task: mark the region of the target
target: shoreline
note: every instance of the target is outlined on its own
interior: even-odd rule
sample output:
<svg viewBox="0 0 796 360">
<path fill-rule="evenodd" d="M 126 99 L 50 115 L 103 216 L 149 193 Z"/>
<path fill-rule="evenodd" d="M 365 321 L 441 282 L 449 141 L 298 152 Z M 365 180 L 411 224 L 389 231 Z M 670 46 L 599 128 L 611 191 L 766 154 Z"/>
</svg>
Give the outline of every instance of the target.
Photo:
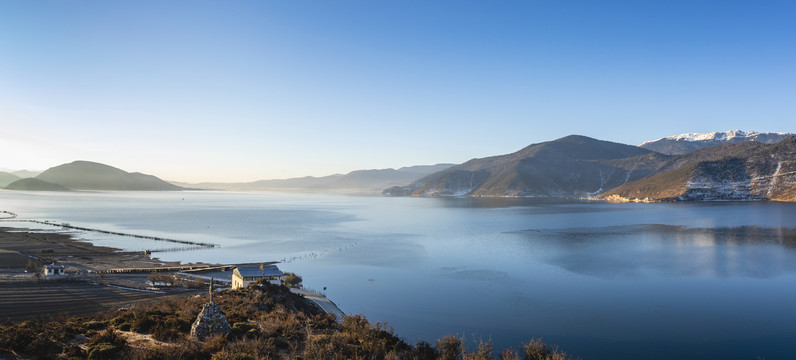
<svg viewBox="0 0 796 360">
<path fill-rule="evenodd" d="M 184 264 L 178 261 L 165 261 L 151 257 L 151 253 L 126 251 L 116 248 L 96 245 L 67 233 L 40 231 L 27 228 L 0 227 L 0 291 L 5 299 L 1 301 L 8 309 L 0 314 L 0 320 L 20 320 L 31 316 L 54 315 L 65 312 L 73 314 L 88 314 L 93 310 L 74 304 L 69 306 L 72 310 L 50 309 L 55 303 L 64 306 L 70 303 L 69 297 L 54 301 L 53 296 L 59 292 L 81 293 L 80 297 L 90 299 L 98 311 L 117 305 L 158 299 L 162 297 L 192 295 L 197 292 L 193 289 L 174 287 L 155 288 L 148 285 L 150 275 L 154 272 L 169 272 L 188 279 L 192 288 L 205 288 L 197 284 L 206 282 L 202 273 L 208 272 L 220 275 L 219 271 L 230 274 L 229 268 L 240 264 L 227 265 L 198 263 Z M 291 289 L 291 292 L 299 293 L 328 313 L 334 313 L 340 320 L 344 314 L 335 304 L 322 295 L 306 290 Z M 43 265 L 55 263 L 65 266 L 65 276 L 43 276 L 37 272 Z M 23 293 L 27 293 L 28 306 L 23 306 Z M 224 280 L 216 278 L 216 282 Z"/>
<path fill-rule="evenodd" d="M 193 263 L 183 263 L 179 261 L 164 261 L 144 251 L 128 251 L 108 246 L 96 245 L 89 241 L 81 239 L 73 234 L 45 231 L 21 227 L 8 227 L 0 222 L 0 283 L 13 283 L 51 281 L 81 281 L 111 283 L 123 286 L 142 288 L 147 287 L 147 278 L 152 271 L 172 270 L 176 268 L 207 267 L 219 265 L 217 264 Z M 52 263 L 63 265 L 65 274 L 60 276 L 42 276 L 40 273 L 43 266 Z M 151 271 L 121 272 L 118 269 L 135 269 Z"/>
</svg>

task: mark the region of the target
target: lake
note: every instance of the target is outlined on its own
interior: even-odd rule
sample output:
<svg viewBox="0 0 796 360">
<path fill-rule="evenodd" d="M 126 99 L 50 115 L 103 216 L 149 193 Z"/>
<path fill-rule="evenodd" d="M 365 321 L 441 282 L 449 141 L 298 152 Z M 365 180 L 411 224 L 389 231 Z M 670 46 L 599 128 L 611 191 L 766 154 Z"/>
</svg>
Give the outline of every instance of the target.
<svg viewBox="0 0 796 360">
<path fill-rule="evenodd" d="M 160 259 L 220 263 L 283 261 L 279 268 L 302 275 L 306 287 L 321 289 L 347 313 L 366 315 L 370 321 L 388 321 L 407 342 L 432 341 L 446 334 L 464 335 L 471 346 L 477 338 L 494 341 L 496 348 L 515 347 L 535 336 L 583 359 L 753 359 L 758 356 L 768 359 L 796 358 L 796 204 L 778 203 L 620 204 L 518 199 L 446 198 L 396 198 L 323 194 L 203 192 L 113 192 L 35 193 L 1 191 L 0 209 L 15 212 L 22 218 L 53 221 L 122 232 L 215 243 L 219 248 L 154 253 Z M 172 248 L 174 244 L 88 233 L 77 234 L 97 244 L 135 250 Z"/>
</svg>

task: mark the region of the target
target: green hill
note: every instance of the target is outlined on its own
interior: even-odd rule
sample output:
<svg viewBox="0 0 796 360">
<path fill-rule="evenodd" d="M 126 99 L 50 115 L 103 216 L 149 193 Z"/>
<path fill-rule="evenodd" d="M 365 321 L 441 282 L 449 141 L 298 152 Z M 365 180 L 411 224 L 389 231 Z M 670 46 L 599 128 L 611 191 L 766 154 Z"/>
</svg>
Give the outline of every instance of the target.
<svg viewBox="0 0 796 360">
<path fill-rule="evenodd" d="M 67 188 L 77 190 L 137 191 L 183 190 L 182 188 L 164 181 L 154 176 L 138 173 L 129 173 L 117 168 L 99 163 L 84 161 L 77 161 L 61 165 L 48 169 L 36 177 L 37 179 L 60 185 Z"/>
<path fill-rule="evenodd" d="M 48 182 L 35 178 L 24 178 L 26 179 L 21 179 L 14 182 L 5 186 L 5 190 L 37 191 L 69 191 L 71 190 L 60 185 Z"/>
<path fill-rule="evenodd" d="M 4 187 L 20 179 L 20 177 L 10 173 L 0 171 L 0 187 Z"/>
</svg>

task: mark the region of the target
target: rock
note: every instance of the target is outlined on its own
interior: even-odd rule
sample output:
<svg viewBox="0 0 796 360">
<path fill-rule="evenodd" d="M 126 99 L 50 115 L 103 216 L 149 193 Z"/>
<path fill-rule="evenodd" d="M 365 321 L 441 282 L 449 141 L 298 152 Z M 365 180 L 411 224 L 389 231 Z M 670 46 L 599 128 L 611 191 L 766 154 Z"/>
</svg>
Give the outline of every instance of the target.
<svg viewBox="0 0 796 360">
<path fill-rule="evenodd" d="M 226 317 L 221 310 L 220 306 L 217 303 L 211 302 L 205 304 L 196 319 L 191 328 L 190 334 L 201 340 L 211 335 L 217 334 L 224 335 L 228 334 L 231 330 L 231 327 Z"/>
</svg>

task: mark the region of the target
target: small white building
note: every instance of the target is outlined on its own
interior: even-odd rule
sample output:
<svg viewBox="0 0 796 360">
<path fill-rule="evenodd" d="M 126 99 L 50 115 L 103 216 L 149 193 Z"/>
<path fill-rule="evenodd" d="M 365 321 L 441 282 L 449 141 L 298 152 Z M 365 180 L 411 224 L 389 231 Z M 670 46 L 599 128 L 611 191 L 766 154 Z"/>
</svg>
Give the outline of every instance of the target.
<svg viewBox="0 0 796 360">
<path fill-rule="evenodd" d="M 65 269 L 63 265 L 57 264 L 47 264 L 49 265 L 44 265 L 43 274 L 45 276 L 61 276 L 65 275 Z"/>
<path fill-rule="evenodd" d="M 276 278 L 278 284 L 278 278 L 283 275 L 276 265 L 240 265 L 234 269 L 232 277 L 232 289 L 246 287 L 263 279 L 267 279 L 272 280 Z"/>
</svg>

